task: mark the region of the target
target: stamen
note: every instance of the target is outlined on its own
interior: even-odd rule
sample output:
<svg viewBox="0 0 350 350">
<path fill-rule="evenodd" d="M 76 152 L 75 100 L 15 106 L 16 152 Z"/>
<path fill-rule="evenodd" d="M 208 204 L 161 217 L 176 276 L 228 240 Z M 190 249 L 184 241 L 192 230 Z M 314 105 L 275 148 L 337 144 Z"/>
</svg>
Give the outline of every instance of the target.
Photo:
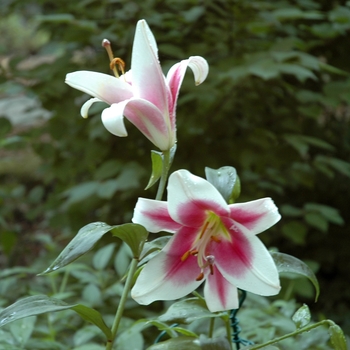
<svg viewBox="0 0 350 350">
<path fill-rule="evenodd" d="M 110 66 L 111 70 L 114 70 L 117 66 L 119 70 L 119 71 L 123 73 L 121 74 L 125 74 L 124 67 L 125 69 L 125 62 L 120 58 L 113 58 L 111 62 L 110 61 Z"/>
<path fill-rule="evenodd" d="M 190 251 L 187 251 L 182 255 L 181 260 L 181 261 L 185 261 L 189 256 L 190 255 Z"/>
<path fill-rule="evenodd" d="M 102 44 L 102 46 L 106 49 L 109 59 L 111 63 L 110 68 L 112 69 L 115 76 L 115 77 L 119 78 L 119 74 L 115 65 L 112 68 L 112 63 L 114 59 L 114 56 L 111 48 L 111 44 L 109 40 L 107 39 L 103 39 Z"/>
<path fill-rule="evenodd" d="M 203 227 L 201 232 L 200 235 L 199 239 L 201 239 L 203 236 L 209 224 L 209 221 L 207 221 Z"/>
<path fill-rule="evenodd" d="M 212 240 L 217 243 L 220 243 L 221 241 L 221 239 L 216 236 L 212 235 L 211 237 L 211 241 Z"/>
<path fill-rule="evenodd" d="M 196 279 L 196 281 L 199 281 L 203 279 L 204 278 L 204 274 L 205 273 L 201 272 Z"/>
<path fill-rule="evenodd" d="M 192 250 L 191 249 L 190 254 L 194 256 L 197 255 L 198 255 L 198 250 L 194 250 L 196 249 Z"/>
</svg>

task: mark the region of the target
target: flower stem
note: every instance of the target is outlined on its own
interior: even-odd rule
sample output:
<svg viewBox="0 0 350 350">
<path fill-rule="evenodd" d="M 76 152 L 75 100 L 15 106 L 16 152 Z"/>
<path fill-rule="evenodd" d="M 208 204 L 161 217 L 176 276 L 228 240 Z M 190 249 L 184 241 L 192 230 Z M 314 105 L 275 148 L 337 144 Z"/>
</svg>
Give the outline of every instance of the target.
<svg viewBox="0 0 350 350">
<path fill-rule="evenodd" d="M 332 321 L 330 320 L 324 320 L 314 324 L 304 327 L 293 332 L 267 342 L 266 343 L 251 347 L 250 350 L 255 350 L 260 349 L 272 344 L 279 342 L 283 340 L 301 333 L 310 331 L 310 330 L 318 327 L 324 325 L 333 326 L 336 324 Z"/>
<path fill-rule="evenodd" d="M 124 310 L 125 304 L 127 300 L 129 292 L 131 288 L 133 278 L 135 273 L 137 269 L 138 260 L 137 258 L 133 258 L 131 262 L 124 288 L 118 307 L 112 328 L 112 334 L 111 339 L 108 340 L 106 346 L 106 350 L 111 350 L 116 336 L 117 332 L 122 316 Z"/>
<path fill-rule="evenodd" d="M 162 172 L 155 200 L 160 200 L 162 199 L 165 188 L 166 183 L 171 164 L 171 157 L 170 153 L 171 151 L 167 150 L 169 151 L 163 151 L 163 165 Z"/>
<path fill-rule="evenodd" d="M 214 328 L 215 318 L 211 318 L 210 321 L 209 329 L 208 338 L 212 338 L 213 336 Z"/>
</svg>

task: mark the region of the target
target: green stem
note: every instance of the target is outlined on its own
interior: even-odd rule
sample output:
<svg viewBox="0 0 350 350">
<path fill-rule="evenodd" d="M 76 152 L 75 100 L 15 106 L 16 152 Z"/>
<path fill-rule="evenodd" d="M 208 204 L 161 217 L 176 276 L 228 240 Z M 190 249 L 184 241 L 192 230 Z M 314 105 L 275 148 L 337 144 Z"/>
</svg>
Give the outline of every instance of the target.
<svg viewBox="0 0 350 350">
<path fill-rule="evenodd" d="M 127 277 L 122 296 L 121 297 L 119 304 L 114 321 L 112 328 L 112 334 L 111 339 L 109 339 L 106 345 L 106 350 L 111 350 L 116 336 L 117 332 L 122 316 L 124 309 L 132 283 L 134 275 L 137 269 L 138 262 L 138 258 L 133 258 L 133 259 L 130 266 Z"/>
<path fill-rule="evenodd" d="M 230 344 L 231 350 L 233 350 L 232 343 L 232 337 L 231 326 L 230 321 L 231 321 L 229 317 L 227 317 L 227 319 L 225 321 L 226 330 L 227 338 Z"/>
<path fill-rule="evenodd" d="M 333 321 L 329 320 L 324 320 L 317 323 L 304 327 L 286 335 L 279 337 L 267 342 L 266 343 L 251 347 L 250 350 L 255 350 L 260 349 L 269 345 L 279 342 L 283 340 L 301 333 L 306 332 L 323 325 L 334 326 L 335 324 Z"/>
<path fill-rule="evenodd" d="M 70 276 L 70 269 L 71 268 L 67 267 L 64 273 L 61 283 L 59 290 L 59 293 L 63 293 L 65 289 L 68 282 L 69 274 Z"/>
<path fill-rule="evenodd" d="M 209 329 L 208 338 L 212 338 L 213 337 L 214 327 L 215 322 L 215 318 L 211 318 L 210 321 Z"/>
<path fill-rule="evenodd" d="M 160 200 L 162 199 L 165 188 L 166 182 L 167 182 L 168 174 L 170 169 L 171 163 L 170 155 L 170 151 L 163 151 L 163 164 L 162 173 L 159 184 L 158 189 L 155 200 Z"/>
</svg>

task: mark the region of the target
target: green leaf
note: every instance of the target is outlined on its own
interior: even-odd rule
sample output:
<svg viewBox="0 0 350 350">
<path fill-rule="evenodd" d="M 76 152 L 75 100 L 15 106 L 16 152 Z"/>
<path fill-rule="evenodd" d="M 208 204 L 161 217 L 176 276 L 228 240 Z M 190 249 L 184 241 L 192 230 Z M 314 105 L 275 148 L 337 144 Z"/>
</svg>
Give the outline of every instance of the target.
<svg viewBox="0 0 350 350">
<path fill-rule="evenodd" d="M 91 223 L 81 228 L 77 234 L 70 242 L 60 254 L 54 262 L 43 272 L 41 274 L 49 273 L 57 270 L 67 265 L 78 258 L 83 255 L 87 252 L 91 250 L 98 240 L 106 233 L 107 233 L 117 226 L 111 226 L 106 224 L 102 222 L 94 222 L 96 223 Z"/>
<path fill-rule="evenodd" d="M 227 203 L 232 203 L 239 197 L 240 193 L 240 182 L 235 168 L 230 166 L 225 166 L 218 169 L 212 169 L 208 167 L 205 168 L 205 172 L 207 180 L 219 191 Z"/>
<path fill-rule="evenodd" d="M 329 206 L 316 203 L 306 203 L 303 208 L 307 211 L 311 211 L 317 212 L 324 216 L 329 222 L 339 225 L 343 225 L 344 221 L 342 217 L 340 216 L 339 211 L 335 208 Z"/>
<path fill-rule="evenodd" d="M 70 308 L 73 310 L 77 313 L 85 320 L 92 323 L 102 330 L 105 335 L 106 335 L 107 339 L 111 339 L 111 331 L 107 326 L 104 321 L 101 315 L 97 310 L 93 309 L 81 304 L 76 304 L 78 305 L 74 305 Z"/>
<path fill-rule="evenodd" d="M 311 226 L 314 227 L 319 230 L 326 233 L 328 231 L 328 227 L 329 225 L 327 220 L 324 216 L 319 213 L 315 212 L 308 212 L 310 213 L 306 213 L 304 217 L 306 222 Z"/>
<path fill-rule="evenodd" d="M 152 173 L 148 183 L 145 189 L 146 190 L 153 186 L 158 180 L 161 177 L 163 165 L 163 156 L 161 152 L 156 151 L 152 150 L 151 152 L 152 168 Z"/>
<path fill-rule="evenodd" d="M 36 296 L 32 296 L 18 301 L 6 308 L 0 312 L 0 327 L 1 327 L 11 322 L 24 318 L 41 314 L 66 310 L 71 309 L 78 313 L 82 318 L 94 324 L 103 331 L 108 340 L 111 336 L 111 332 L 104 322 L 99 312 L 95 310 L 79 304 L 70 305 L 61 300 L 55 298 L 51 298 L 44 295 L 38 295 Z"/>
<path fill-rule="evenodd" d="M 302 223 L 298 221 L 294 220 L 289 222 L 288 222 L 282 226 L 282 233 L 287 237 L 297 244 L 303 244 L 305 243 L 305 239 L 307 232 L 307 227 Z"/>
<path fill-rule="evenodd" d="M 99 249 L 95 254 L 94 253 L 92 264 L 93 262 L 93 267 L 98 270 L 102 270 L 106 268 L 107 265 L 113 254 L 115 246 L 115 243 L 111 243 Z"/>
<path fill-rule="evenodd" d="M 111 230 L 113 236 L 117 237 L 124 241 L 131 248 L 134 258 L 139 258 L 141 252 L 143 247 L 144 243 L 148 236 L 148 232 L 143 226 L 138 224 L 130 223 L 116 226 Z"/>
<path fill-rule="evenodd" d="M 159 316 L 159 320 L 163 322 L 179 323 L 184 324 L 188 324 L 196 320 L 205 318 L 220 317 L 227 314 L 225 312 L 221 313 L 211 313 L 207 308 L 205 302 L 197 298 L 191 298 L 183 300 L 173 303 L 169 308 L 163 315 Z"/>
<path fill-rule="evenodd" d="M 307 305 L 305 303 L 303 306 L 298 309 L 295 313 L 292 318 L 293 321 L 296 325 L 298 329 L 301 328 L 302 328 L 309 324 L 311 320 L 311 316 L 310 311 Z"/>
<path fill-rule="evenodd" d="M 23 319 L 17 320 L 17 321 L 10 324 L 10 330 L 12 334 L 18 343 L 24 346 L 29 339 L 34 329 L 35 324 L 36 320 L 36 316 L 32 316 Z"/>
<path fill-rule="evenodd" d="M 164 247 L 168 242 L 171 237 L 172 236 L 162 236 L 164 237 L 159 237 L 149 242 L 146 242 L 140 255 L 140 259 L 142 259 L 148 255 L 156 251 L 158 251 L 164 248 Z"/>
<path fill-rule="evenodd" d="M 342 330 L 337 324 L 330 326 L 328 330 L 330 335 L 331 342 L 335 350 L 346 350 L 348 349 L 346 339 Z"/>
<path fill-rule="evenodd" d="M 192 350 L 200 350 L 201 348 L 200 344 L 197 338 L 191 337 L 179 336 L 181 337 L 172 338 L 166 341 L 155 344 L 146 349 L 149 350 L 177 350 L 181 349 Z"/>
<path fill-rule="evenodd" d="M 290 255 L 278 252 L 270 252 L 274 260 L 277 267 L 279 273 L 294 273 L 301 276 L 306 277 L 311 281 L 314 286 L 316 290 L 316 294 L 315 301 L 317 301 L 320 291 L 318 282 L 316 277 L 312 270 L 302 261 Z"/>
</svg>

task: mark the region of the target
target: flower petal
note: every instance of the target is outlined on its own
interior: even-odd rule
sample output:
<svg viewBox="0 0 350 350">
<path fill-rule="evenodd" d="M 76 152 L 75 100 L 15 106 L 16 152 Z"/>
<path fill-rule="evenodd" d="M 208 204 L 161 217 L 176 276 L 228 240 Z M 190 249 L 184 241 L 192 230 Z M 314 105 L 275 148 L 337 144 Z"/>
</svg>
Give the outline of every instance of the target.
<svg viewBox="0 0 350 350">
<path fill-rule="evenodd" d="M 125 103 L 125 108 L 123 112 L 124 116 L 132 123 L 155 145 L 162 150 L 168 150 L 175 144 L 175 135 L 169 128 L 160 110 L 153 104 L 146 100 L 137 98 L 132 98 Z"/>
<path fill-rule="evenodd" d="M 203 58 L 199 56 L 192 56 L 188 59 L 184 60 L 172 66 L 168 72 L 167 77 L 167 81 L 170 88 L 171 93 L 172 97 L 172 104 L 173 105 L 169 106 L 170 114 L 171 115 L 175 114 L 176 105 L 179 92 L 187 67 L 191 68 L 193 72 L 195 80 L 195 84 L 198 85 L 202 83 L 206 78 L 209 71 L 209 67 L 207 61 Z"/>
<path fill-rule="evenodd" d="M 184 225 L 192 227 L 198 227 L 202 225 L 207 215 L 208 210 L 215 212 L 220 216 L 229 214 L 228 206 L 221 195 L 214 186 L 204 179 L 196 176 L 185 170 L 178 170 L 170 175 L 168 186 L 168 211 L 173 220 Z"/>
<path fill-rule="evenodd" d="M 238 295 L 238 291 L 236 287 L 225 279 L 214 265 L 214 271 L 213 275 L 208 274 L 206 282 L 204 288 L 204 295 L 208 308 L 211 312 L 224 311 L 224 310 L 237 309 L 239 306 Z"/>
<path fill-rule="evenodd" d="M 110 75 L 95 72 L 87 71 L 79 71 L 67 74 L 65 82 L 72 87 L 79 90 L 84 92 L 101 100 L 109 104 L 117 103 L 130 98 L 133 96 L 132 89 L 130 85 L 121 79 L 119 79 Z"/>
<path fill-rule="evenodd" d="M 125 101 L 120 103 L 114 104 L 112 104 L 111 107 L 104 109 L 101 115 L 101 118 L 104 125 L 107 130 L 111 133 L 117 136 L 122 137 L 126 137 L 128 134 L 125 127 L 123 118 L 123 114 L 125 106 L 125 104 L 129 101 Z"/>
<path fill-rule="evenodd" d="M 172 256 L 161 251 L 158 255 L 149 261 L 141 272 L 131 292 L 131 296 L 140 304 L 147 305 L 156 300 L 174 300 L 185 296 L 197 288 L 203 281 L 196 281 L 196 277 L 198 276 L 198 268 L 196 259 L 189 259 L 184 262 L 182 262 L 179 256 Z"/>
<path fill-rule="evenodd" d="M 218 269 L 227 280 L 238 288 L 260 295 L 277 295 L 280 289 L 279 275 L 275 264 L 270 254 L 258 237 L 254 235 L 243 226 L 235 222 L 235 225 L 231 228 L 230 233 L 232 237 L 232 242 L 224 240 L 218 243 L 212 243 L 210 253 L 215 256 L 215 263 Z"/>
<path fill-rule="evenodd" d="M 271 198 L 264 198 L 261 199 L 244 203 L 231 204 L 229 206 L 231 213 L 231 217 L 234 221 L 238 222 L 244 226 L 255 234 L 259 234 L 272 226 L 280 220 L 281 216 L 279 213 L 277 208 Z"/>
<path fill-rule="evenodd" d="M 163 117 L 168 115 L 167 89 L 164 76 L 158 60 L 157 45 L 153 35 L 145 20 L 140 20 L 137 24 L 133 46 L 131 67 L 132 73 L 132 83 L 135 97 L 138 97 L 149 101 L 159 108 Z"/>
<path fill-rule="evenodd" d="M 88 118 L 88 111 L 93 103 L 98 102 L 104 102 L 97 98 L 91 98 L 85 102 L 81 108 L 80 113 L 83 118 Z"/>
<path fill-rule="evenodd" d="M 173 233 L 182 227 L 170 217 L 167 207 L 167 202 L 160 201 L 147 199 L 143 198 L 139 198 L 136 204 L 133 217 L 131 222 L 137 223 L 144 226 L 148 231 L 154 233 L 159 232 L 164 230 L 165 231 Z"/>
</svg>

